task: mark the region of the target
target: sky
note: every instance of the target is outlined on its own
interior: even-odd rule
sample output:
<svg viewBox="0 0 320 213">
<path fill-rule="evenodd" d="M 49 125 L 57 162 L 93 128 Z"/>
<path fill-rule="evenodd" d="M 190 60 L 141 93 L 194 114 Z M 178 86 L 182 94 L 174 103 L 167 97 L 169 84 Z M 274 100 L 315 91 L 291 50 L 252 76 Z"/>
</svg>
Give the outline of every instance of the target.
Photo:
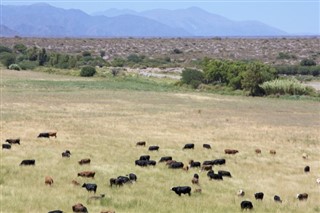
<svg viewBox="0 0 320 213">
<path fill-rule="evenodd" d="M 129 9 L 137 11 L 141 11 L 153 9 L 168 9 L 172 10 L 179 9 L 184 9 L 190 7 L 198 7 L 212 13 L 220 15 L 235 21 L 256 20 L 277 28 L 291 34 L 307 34 L 320 35 L 320 0 L 197 0 L 124 0 L 69 0 L 65 1 L 61 0 L 0 0 L 1 4 L 6 5 L 27 5 L 41 2 L 45 2 L 53 6 L 68 9 L 79 9 L 89 14 L 100 11 L 103 11 L 111 8 L 124 9 Z"/>
</svg>

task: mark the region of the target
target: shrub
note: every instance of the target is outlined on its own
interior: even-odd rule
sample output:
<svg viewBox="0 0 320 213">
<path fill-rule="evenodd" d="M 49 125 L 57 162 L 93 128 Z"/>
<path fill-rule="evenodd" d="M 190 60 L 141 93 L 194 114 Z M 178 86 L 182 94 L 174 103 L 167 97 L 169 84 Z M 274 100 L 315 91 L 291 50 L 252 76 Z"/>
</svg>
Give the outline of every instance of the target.
<svg viewBox="0 0 320 213">
<path fill-rule="evenodd" d="M 182 50 L 176 48 L 172 51 L 174 52 L 172 53 L 179 54 L 183 53 Z"/>
<path fill-rule="evenodd" d="M 203 73 L 200 71 L 193 69 L 191 69 L 187 68 L 182 71 L 181 78 L 181 82 L 185 84 L 189 84 L 193 86 L 195 88 L 199 85 L 200 85 L 204 78 Z"/>
<path fill-rule="evenodd" d="M 302 59 L 300 63 L 301 66 L 315 66 L 316 64 L 316 62 L 312 59 Z"/>
<path fill-rule="evenodd" d="M 91 54 L 89 51 L 86 51 L 82 52 L 82 56 L 84 57 L 88 57 L 92 55 Z"/>
<path fill-rule="evenodd" d="M 13 48 L 16 52 L 20 53 L 25 54 L 27 50 L 27 48 L 24 44 L 18 43 L 19 44 L 15 44 Z"/>
<path fill-rule="evenodd" d="M 9 67 L 10 70 L 15 70 L 20 71 L 21 69 L 19 65 L 17 64 L 11 64 Z"/>
<path fill-rule="evenodd" d="M 1 45 L 0 46 L 0 53 L 4 52 L 11 53 L 12 53 L 12 50 L 9 48 L 5 46 Z"/>
<path fill-rule="evenodd" d="M 15 63 L 15 55 L 12 53 L 7 52 L 3 52 L 1 53 L 0 54 L 0 60 L 2 64 L 8 68 L 9 68 L 10 65 Z"/>
<path fill-rule="evenodd" d="M 96 69 L 94 67 L 90 66 L 84 66 L 86 67 L 82 67 L 80 72 L 80 76 L 85 77 L 91 77 L 96 73 Z"/>
<path fill-rule="evenodd" d="M 298 58 L 294 55 L 289 53 L 279 52 L 281 53 L 278 53 L 277 59 L 296 59 Z"/>
<path fill-rule="evenodd" d="M 39 63 L 36 61 L 22 60 L 24 61 L 19 62 L 18 64 L 22 70 L 31 70 L 35 69 L 38 65 Z"/>
</svg>

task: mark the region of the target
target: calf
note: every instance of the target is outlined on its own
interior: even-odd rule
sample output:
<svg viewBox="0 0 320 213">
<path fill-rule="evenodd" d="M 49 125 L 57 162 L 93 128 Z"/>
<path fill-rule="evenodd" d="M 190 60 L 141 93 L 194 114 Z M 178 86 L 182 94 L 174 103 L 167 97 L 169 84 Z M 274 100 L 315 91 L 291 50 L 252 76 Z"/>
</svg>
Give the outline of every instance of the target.
<svg viewBox="0 0 320 213">
<path fill-rule="evenodd" d="M 242 210 L 247 209 L 252 209 L 253 207 L 253 206 L 252 202 L 248 201 L 242 201 L 241 204 L 241 208 Z"/>
<path fill-rule="evenodd" d="M 224 152 L 225 150 L 225 154 L 235 154 L 239 152 L 238 150 L 232 149 L 225 149 Z"/>
<path fill-rule="evenodd" d="M 47 212 L 49 213 L 63 213 L 63 211 L 61 210 L 53 210 L 51 211 Z"/>
<path fill-rule="evenodd" d="M 219 174 L 222 176 L 227 177 L 232 177 L 230 172 L 228 171 L 219 170 L 218 173 Z"/>
<path fill-rule="evenodd" d="M 81 184 L 75 180 L 72 180 L 72 184 L 76 186 L 79 186 Z"/>
<path fill-rule="evenodd" d="M 282 203 L 282 201 L 280 197 L 281 196 L 275 195 L 274 197 L 274 201 L 277 202 Z"/>
<path fill-rule="evenodd" d="M 213 165 L 224 165 L 226 162 L 226 160 L 224 159 L 216 159 L 212 161 Z"/>
<path fill-rule="evenodd" d="M 255 149 L 255 153 L 257 154 L 261 154 L 261 149 Z"/>
<path fill-rule="evenodd" d="M 78 203 L 73 206 L 72 207 L 73 212 L 76 213 L 88 213 L 88 211 L 86 207 L 82 204 L 80 203 Z"/>
<path fill-rule="evenodd" d="M 212 170 L 212 165 L 202 165 L 201 167 L 201 171 L 208 171 Z"/>
<path fill-rule="evenodd" d="M 146 161 L 150 160 L 150 155 L 143 155 L 141 156 L 140 156 L 139 160 L 146 160 Z"/>
<path fill-rule="evenodd" d="M 100 213 L 115 213 L 115 211 L 109 210 L 105 211 L 101 211 Z"/>
<path fill-rule="evenodd" d="M 276 150 L 270 150 L 269 153 L 273 155 L 276 155 Z"/>
<path fill-rule="evenodd" d="M 179 186 L 171 188 L 172 192 L 173 191 L 180 196 L 182 195 L 180 194 L 188 194 L 190 197 L 191 193 L 191 187 L 187 186 Z"/>
<path fill-rule="evenodd" d="M 131 173 L 127 176 L 129 176 L 130 181 L 137 181 L 137 176 L 133 173 Z"/>
<path fill-rule="evenodd" d="M 148 165 L 148 161 L 146 160 L 136 160 L 135 163 L 136 167 L 137 165 L 143 167 L 149 166 Z"/>
<path fill-rule="evenodd" d="M 254 194 L 256 200 L 263 200 L 264 194 L 263 192 L 259 192 Z"/>
<path fill-rule="evenodd" d="M 246 194 L 245 193 L 241 188 L 237 193 L 237 195 L 242 197 Z"/>
<path fill-rule="evenodd" d="M 78 173 L 78 176 L 90 178 L 94 178 L 95 174 L 95 172 L 93 171 L 85 171 Z"/>
<path fill-rule="evenodd" d="M 82 160 L 78 161 L 79 165 L 90 164 L 91 160 L 88 158 L 84 159 L 80 159 Z"/>
<path fill-rule="evenodd" d="M 194 174 L 192 181 L 191 179 L 192 184 L 200 185 L 199 184 L 199 175 L 198 174 Z"/>
<path fill-rule="evenodd" d="M 35 163 L 35 160 L 33 159 L 29 159 L 31 160 L 23 160 L 20 164 L 20 166 L 26 166 L 33 165 L 34 167 Z"/>
<path fill-rule="evenodd" d="M 203 148 L 210 149 L 211 149 L 211 148 L 210 144 L 203 144 Z"/>
<path fill-rule="evenodd" d="M 7 142 L 10 144 L 19 144 L 20 146 L 20 139 L 19 138 L 17 139 L 6 139 L 6 143 Z"/>
<path fill-rule="evenodd" d="M 64 151 L 66 152 L 62 152 L 62 157 L 68 157 L 69 158 L 71 154 L 72 153 L 68 150 Z"/>
<path fill-rule="evenodd" d="M 177 169 L 185 167 L 183 166 L 185 165 L 181 162 L 171 162 L 173 163 L 169 165 L 169 168 L 173 169 Z"/>
<path fill-rule="evenodd" d="M 100 200 L 105 197 L 105 194 L 102 194 L 98 195 L 90 196 L 88 199 L 88 201 L 93 200 Z"/>
<path fill-rule="evenodd" d="M 201 163 L 200 162 L 196 162 L 192 160 L 189 161 L 189 166 L 192 167 L 201 167 Z"/>
<path fill-rule="evenodd" d="M 207 175 L 211 181 L 212 179 L 215 180 L 223 180 L 223 179 L 222 175 L 218 174 L 215 174 L 213 170 L 212 170 L 208 172 Z"/>
<path fill-rule="evenodd" d="M 50 187 L 53 183 L 54 182 L 52 177 L 48 176 L 46 176 L 45 179 L 45 185 L 50 185 Z"/>
<path fill-rule="evenodd" d="M 152 160 L 148 160 L 147 163 L 147 165 L 150 165 L 155 166 L 156 165 L 156 161 Z"/>
<path fill-rule="evenodd" d="M 151 146 L 147 149 L 150 151 L 158 151 L 159 150 L 159 146 Z"/>
<path fill-rule="evenodd" d="M 97 185 L 95 184 L 89 183 L 85 183 L 81 186 L 84 187 L 85 187 L 88 192 L 94 191 L 92 192 L 96 193 Z"/>
<path fill-rule="evenodd" d="M 136 143 L 136 146 L 146 146 L 146 142 L 144 141 L 140 141 Z"/>
<path fill-rule="evenodd" d="M 2 149 L 11 149 L 11 145 L 9 144 L 2 144 Z"/>
<path fill-rule="evenodd" d="M 320 184 L 320 178 L 317 178 L 316 181 L 317 184 Z"/>
<path fill-rule="evenodd" d="M 308 154 L 307 153 L 303 153 L 302 156 L 303 159 L 308 159 Z"/>
<path fill-rule="evenodd" d="M 212 165 L 210 166 L 214 165 L 214 161 L 207 160 L 208 161 L 204 161 L 202 164 L 203 166 L 208 165 Z"/>
<path fill-rule="evenodd" d="M 309 199 L 308 198 L 308 194 L 307 193 L 303 193 L 301 194 L 297 194 L 296 198 L 301 201 Z"/>
<path fill-rule="evenodd" d="M 185 144 L 183 148 L 184 149 L 194 149 L 194 144 L 192 143 L 188 144 Z"/>
<path fill-rule="evenodd" d="M 307 172 L 305 173 L 310 172 L 310 168 L 311 167 L 307 166 L 304 168 L 304 172 Z"/>
<path fill-rule="evenodd" d="M 169 162 L 167 161 L 172 160 L 172 157 L 170 156 L 163 156 L 165 157 L 160 157 L 162 158 L 158 161 L 161 162 Z"/>
</svg>

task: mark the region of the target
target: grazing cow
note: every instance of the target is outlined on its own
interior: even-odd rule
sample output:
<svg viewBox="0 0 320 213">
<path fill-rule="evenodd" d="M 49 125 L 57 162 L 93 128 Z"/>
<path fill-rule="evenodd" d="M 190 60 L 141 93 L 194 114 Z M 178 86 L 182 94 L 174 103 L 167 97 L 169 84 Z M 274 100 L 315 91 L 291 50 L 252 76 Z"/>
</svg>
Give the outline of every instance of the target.
<svg viewBox="0 0 320 213">
<path fill-rule="evenodd" d="M 166 162 L 166 166 L 167 164 L 168 166 L 177 161 L 173 160 L 169 160 Z"/>
<path fill-rule="evenodd" d="M 9 144 L 2 144 L 2 149 L 11 149 L 11 145 Z"/>
<path fill-rule="evenodd" d="M 302 155 L 303 160 L 304 159 L 308 159 L 308 154 L 304 153 Z"/>
<path fill-rule="evenodd" d="M 56 139 L 57 135 L 57 132 L 48 132 L 50 138 L 51 137 L 55 137 Z"/>
<path fill-rule="evenodd" d="M 97 185 L 95 184 L 89 183 L 85 183 L 81 186 L 85 188 L 87 188 L 85 189 L 89 192 L 94 191 L 92 192 L 96 193 Z"/>
<path fill-rule="evenodd" d="M 182 168 L 184 171 L 188 171 L 189 170 L 189 166 L 187 166 L 189 165 L 185 166 Z"/>
<path fill-rule="evenodd" d="M 276 155 L 276 150 L 270 150 L 269 153 L 273 155 Z"/>
<path fill-rule="evenodd" d="M 227 162 L 226 161 L 225 159 L 216 159 L 212 161 L 213 164 L 211 165 L 223 165 Z"/>
<path fill-rule="evenodd" d="M 121 180 L 121 182 L 126 183 L 132 183 L 130 179 L 131 178 L 129 178 L 125 176 L 119 176 L 118 175 L 117 180 Z"/>
<path fill-rule="evenodd" d="M 307 193 L 303 193 L 301 194 L 297 194 L 296 198 L 300 200 L 301 201 L 309 199 L 308 198 L 308 194 Z"/>
<path fill-rule="evenodd" d="M 228 171 L 219 170 L 218 173 L 219 174 L 224 177 L 232 177 L 230 172 Z"/>
<path fill-rule="evenodd" d="M 320 178 L 317 178 L 316 181 L 317 184 L 320 184 Z"/>
<path fill-rule="evenodd" d="M 192 167 L 201 167 L 201 163 L 200 162 L 196 162 L 192 160 L 189 161 L 189 166 Z"/>
<path fill-rule="evenodd" d="M 95 174 L 95 172 L 93 171 L 85 171 L 78 173 L 78 176 L 90 178 L 94 178 Z"/>
<path fill-rule="evenodd" d="M 199 185 L 199 175 L 198 174 L 194 174 L 194 175 L 191 181 L 193 183 L 191 184 L 195 184 Z"/>
<path fill-rule="evenodd" d="M 252 209 L 253 207 L 253 206 L 252 202 L 248 201 L 242 201 L 241 204 L 241 208 L 242 210 L 247 209 Z"/>
<path fill-rule="evenodd" d="M 88 158 L 84 159 L 80 159 L 82 160 L 78 161 L 79 165 L 90 164 L 91 160 Z"/>
<path fill-rule="evenodd" d="M 10 144 L 19 144 L 20 146 L 20 139 L 19 138 L 17 139 L 6 139 L 5 143 L 6 142 L 8 142 Z"/>
<path fill-rule="evenodd" d="M 73 212 L 78 213 L 88 213 L 88 211 L 86 207 L 82 204 L 80 203 L 78 203 L 72 206 L 72 208 Z"/>
<path fill-rule="evenodd" d="M 26 166 L 33 165 L 34 167 L 35 163 L 35 160 L 33 159 L 29 159 L 31 160 L 23 160 L 20 164 L 20 166 Z"/>
<path fill-rule="evenodd" d="M 261 149 L 255 149 L 255 153 L 257 154 L 261 154 Z"/>
<path fill-rule="evenodd" d="M 140 141 L 136 143 L 136 146 L 146 146 L 146 142 L 144 141 Z"/>
<path fill-rule="evenodd" d="M 152 160 L 148 160 L 147 163 L 147 165 L 150 165 L 155 166 L 156 165 L 156 161 Z"/>
<path fill-rule="evenodd" d="M 72 180 L 72 184 L 76 186 L 79 186 L 81 184 L 75 180 Z"/>
<path fill-rule="evenodd" d="M 212 170 L 208 172 L 207 175 L 211 181 L 212 179 L 215 180 L 223 180 L 223 179 L 222 175 L 218 174 L 215 174 L 213 170 Z"/>
<path fill-rule="evenodd" d="M 137 181 L 137 176 L 133 173 L 128 174 L 130 175 L 126 175 L 129 176 L 130 181 Z"/>
<path fill-rule="evenodd" d="M 177 169 L 185 167 L 183 166 L 185 165 L 181 162 L 171 162 L 173 163 L 169 165 L 169 168 L 173 169 Z"/>
<path fill-rule="evenodd" d="M 88 201 L 93 200 L 100 200 L 105 197 L 105 194 L 102 194 L 98 195 L 90 196 L 88 199 Z"/>
<path fill-rule="evenodd" d="M 44 133 L 40 133 L 38 136 L 38 138 L 44 137 L 43 138 L 55 137 L 56 139 L 57 135 L 57 132 L 42 132 Z"/>
<path fill-rule="evenodd" d="M 159 150 L 159 146 L 149 146 L 148 150 L 151 151 L 158 151 Z"/>
<path fill-rule="evenodd" d="M 62 157 L 68 157 L 69 158 L 71 154 L 72 153 L 68 150 L 64 151 L 66 152 L 62 152 Z"/>
<path fill-rule="evenodd" d="M 212 165 L 202 165 L 201 167 L 201 171 L 208 171 L 212 170 Z"/>
<path fill-rule="evenodd" d="M 179 186 L 171 188 L 172 192 L 173 191 L 180 196 L 182 195 L 180 194 L 188 194 L 190 197 L 191 193 L 191 187 L 187 186 Z"/>
<path fill-rule="evenodd" d="M 110 187 L 114 186 L 112 185 L 121 186 L 126 183 L 131 183 L 131 181 L 128 177 L 122 176 L 117 177 L 119 178 L 110 178 L 109 183 L 110 181 Z"/>
<path fill-rule="evenodd" d="M 254 194 L 256 200 L 263 200 L 264 194 L 263 192 L 259 192 Z"/>
<path fill-rule="evenodd" d="M 206 160 L 208 161 L 204 161 L 202 164 L 203 166 L 208 165 L 214 165 L 214 161 Z"/>
<path fill-rule="evenodd" d="M 150 160 L 150 155 L 143 155 L 141 156 L 140 156 L 139 160 L 146 160 L 146 161 Z"/>
<path fill-rule="evenodd" d="M 307 172 L 305 173 L 310 172 L 310 168 L 311 167 L 307 166 L 304 168 L 304 172 Z"/>
<path fill-rule="evenodd" d="M 210 149 L 211 149 L 211 148 L 210 144 L 203 144 L 203 148 Z"/>
<path fill-rule="evenodd" d="M 225 150 L 225 154 L 235 154 L 239 152 L 238 150 L 230 149 L 225 149 L 224 152 Z"/>
<path fill-rule="evenodd" d="M 183 148 L 184 149 L 194 149 L 194 144 L 190 144 L 192 143 L 188 144 L 185 144 Z"/>
<path fill-rule="evenodd" d="M 115 211 L 109 210 L 105 211 L 101 211 L 100 213 L 115 213 Z"/>
<path fill-rule="evenodd" d="M 241 188 L 237 193 L 238 196 L 242 197 L 246 194 L 245 193 Z"/>
<path fill-rule="evenodd" d="M 165 157 L 160 157 L 162 158 L 158 161 L 161 162 L 169 162 L 167 161 L 172 160 L 172 157 L 170 156 L 163 156 Z"/>
<path fill-rule="evenodd" d="M 46 176 L 45 179 L 45 185 L 50 185 L 50 187 L 53 183 L 54 182 L 52 177 L 48 176 Z"/>
<path fill-rule="evenodd" d="M 53 210 L 51 211 L 47 212 L 49 213 L 63 213 L 63 211 L 61 210 Z"/>
<path fill-rule="evenodd" d="M 135 160 L 135 165 L 138 166 L 136 165 L 143 167 L 145 167 L 149 165 L 148 162 L 150 161 L 146 160 Z"/>
<path fill-rule="evenodd" d="M 274 197 L 274 201 L 277 202 L 282 203 L 282 201 L 280 197 L 281 196 L 275 195 Z"/>
</svg>

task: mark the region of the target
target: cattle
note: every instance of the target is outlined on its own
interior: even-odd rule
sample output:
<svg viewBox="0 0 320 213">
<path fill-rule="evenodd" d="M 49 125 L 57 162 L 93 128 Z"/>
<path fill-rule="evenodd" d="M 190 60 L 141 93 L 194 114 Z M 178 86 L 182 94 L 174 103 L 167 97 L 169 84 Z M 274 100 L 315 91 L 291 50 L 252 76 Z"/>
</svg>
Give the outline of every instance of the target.
<svg viewBox="0 0 320 213">
<path fill-rule="evenodd" d="M 112 185 L 121 186 L 126 183 L 131 183 L 131 181 L 128 177 L 122 176 L 117 177 L 119 178 L 110 178 L 109 183 L 110 181 L 110 187 L 114 186 Z"/>
<path fill-rule="evenodd" d="M 97 185 L 95 184 L 89 183 L 85 183 L 81 186 L 85 188 L 87 188 L 85 189 L 89 192 L 94 191 L 92 192 L 96 193 Z"/>
<path fill-rule="evenodd" d="M 136 143 L 136 146 L 146 146 L 146 142 L 144 141 L 140 141 Z"/>
<path fill-rule="evenodd" d="M 214 162 L 212 161 L 209 160 L 205 161 L 201 164 L 205 166 L 206 165 L 214 165 Z"/>
<path fill-rule="evenodd" d="M 146 161 L 150 160 L 150 155 L 143 155 L 141 156 L 140 156 L 139 160 L 146 160 Z"/>
<path fill-rule="evenodd" d="M 232 177 L 231 173 L 229 171 L 219 170 L 218 173 L 219 174 L 224 177 Z"/>
<path fill-rule="evenodd" d="M 156 161 L 152 160 L 148 160 L 147 163 L 147 165 L 150 165 L 155 166 L 156 165 Z"/>
<path fill-rule="evenodd" d="M 184 171 L 188 171 L 189 170 L 189 166 L 187 166 L 189 165 L 185 166 L 182 168 Z"/>
<path fill-rule="evenodd" d="M 254 194 L 256 200 L 263 200 L 264 194 L 263 192 L 259 192 Z"/>
<path fill-rule="evenodd" d="M 11 149 L 11 145 L 9 144 L 2 144 L 2 149 Z"/>
<path fill-rule="evenodd" d="M 179 186 L 175 187 L 172 187 L 171 190 L 173 191 L 180 196 L 182 195 L 180 194 L 188 194 L 190 197 L 191 193 L 191 187 L 187 186 Z"/>
<path fill-rule="evenodd" d="M 305 173 L 310 172 L 310 168 L 311 167 L 307 166 L 304 168 L 304 172 L 307 172 Z"/>
<path fill-rule="evenodd" d="M 169 160 L 166 162 L 166 166 L 167 164 L 168 166 L 175 162 L 178 162 L 174 160 Z"/>
<path fill-rule="evenodd" d="M 202 165 L 201 167 L 201 171 L 208 171 L 212 170 L 212 165 Z"/>
<path fill-rule="evenodd" d="M 211 148 L 210 144 L 203 144 L 203 148 L 207 149 L 211 149 Z"/>
<path fill-rule="evenodd" d="M 276 155 L 276 150 L 271 150 L 268 152 L 272 155 Z"/>
<path fill-rule="evenodd" d="M 214 173 L 214 171 L 212 170 L 208 172 L 207 175 L 211 181 L 212 179 L 215 180 L 223 180 L 223 179 L 222 175 Z"/>
<path fill-rule="evenodd" d="M 169 168 L 173 169 L 177 169 L 185 167 L 183 166 L 185 165 L 181 162 L 171 162 L 173 163 L 169 165 Z"/>
<path fill-rule="evenodd" d="M 66 152 L 62 152 L 62 157 L 68 157 L 69 158 L 71 154 L 72 153 L 68 150 L 64 151 Z"/>
<path fill-rule="evenodd" d="M 129 176 L 130 181 L 137 181 L 137 176 L 133 173 L 131 173 L 127 176 Z"/>
<path fill-rule="evenodd" d="M 135 160 L 135 165 L 138 166 L 144 167 L 148 166 L 148 161 L 146 160 Z"/>
<path fill-rule="evenodd" d="M 129 177 L 123 176 L 119 176 L 118 175 L 117 180 L 121 180 L 121 182 L 126 183 L 131 183 L 131 181 Z"/>
<path fill-rule="evenodd" d="M 194 174 L 194 175 L 191 181 L 193 185 L 194 184 L 199 185 L 199 175 L 198 174 Z"/>
<path fill-rule="evenodd" d="M 172 160 L 172 157 L 170 156 L 163 156 L 165 157 L 161 157 L 159 161 L 160 162 L 169 162 L 167 161 Z"/>
<path fill-rule="evenodd" d="M 282 203 L 282 201 L 280 197 L 281 196 L 275 195 L 274 197 L 274 201 L 277 202 Z"/>
<path fill-rule="evenodd" d="M 202 189 L 200 188 L 198 188 L 194 190 L 194 193 L 202 193 Z"/>
<path fill-rule="evenodd" d="M 51 211 L 47 212 L 49 213 L 63 213 L 63 211 L 61 210 L 53 210 Z"/>
<path fill-rule="evenodd" d="M 317 178 L 316 181 L 317 184 L 320 184 L 320 178 Z"/>
<path fill-rule="evenodd" d="M 90 178 L 94 178 L 95 174 L 95 172 L 93 171 L 85 171 L 78 173 L 78 176 Z"/>
<path fill-rule="evenodd" d="M 235 154 L 239 152 L 238 150 L 232 149 L 226 149 L 224 150 L 225 154 Z"/>
<path fill-rule="evenodd" d="M 255 149 L 255 153 L 257 154 L 261 154 L 261 149 Z"/>
<path fill-rule="evenodd" d="M 33 159 L 28 160 L 30 159 L 26 160 L 23 160 L 20 164 L 20 166 L 30 166 L 30 165 L 34 166 L 35 164 L 35 160 Z"/>
<path fill-rule="evenodd" d="M 192 143 L 188 144 L 185 144 L 183 148 L 184 149 L 194 149 L 194 144 Z"/>
<path fill-rule="evenodd" d="M 159 146 L 149 146 L 148 150 L 151 151 L 158 151 L 159 150 Z"/>
<path fill-rule="evenodd" d="M 73 212 L 76 213 L 88 213 L 88 211 L 86 207 L 82 204 L 80 203 L 78 203 L 72 206 L 72 208 Z"/>
<path fill-rule="evenodd" d="M 109 210 L 105 211 L 101 211 L 100 213 L 115 213 L 115 211 Z"/>
<path fill-rule="evenodd" d="M 192 160 L 189 161 L 189 166 L 192 168 L 197 167 L 201 167 L 201 163 L 200 162 L 196 162 Z"/>
<path fill-rule="evenodd" d="M 87 158 L 85 159 L 80 159 L 82 160 L 78 161 L 79 165 L 90 164 L 91 160 L 92 159 Z"/>
<path fill-rule="evenodd" d="M 245 194 L 245 192 L 241 189 L 237 192 L 237 196 L 243 197 Z"/>
<path fill-rule="evenodd" d="M 302 156 L 303 159 L 308 159 L 308 154 L 307 153 L 303 153 Z"/>
<path fill-rule="evenodd" d="M 242 210 L 247 209 L 253 209 L 253 205 L 252 202 L 248 201 L 242 201 L 241 204 L 241 208 Z"/>
<path fill-rule="evenodd" d="M 222 165 L 226 164 L 226 160 L 224 159 L 216 159 L 212 161 L 213 165 Z"/>
<path fill-rule="evenodd" d="M 296 198 L 301 201 L 309 199 L 308 198 L 308 194 L 306 193 L 301 193 L 303 194 L 298 194 L 297 193 Z"/>
<path fill-rule="evenodd" d="M 49 132 L 48 135 L 49 133 L 49 137 L 53 137 L 57 138 L 57 132 Z"/>
<path fill-rule="evenodd" d="M 6 142 L 8 142 L 10 144 L 19 144 L 20 146 L 20 138 L 16 139 L 6 139 L 5 143 Z"/>
<path fill-rule="evenodd" d="M 76 186 L 79 186 L 81 184 L 75 180 L 71 180 L 73 181 L 71 183 Z"/>
<path fill-rule="evenodd" d="M 50 187 L 53 183 L 54 182 L 52 177 L 48 176 L 46 176 L 45 179 L 45 185 L 50 185 Z"/>
<path fill-rule="evenodd" d="M 99 200 L 105 197 L 105 194 L 102 194 L 98 195 L 90 196 L 88 199 L 88 201 L 93 200 Z"/>
<path fill-rule="evenodd" d="M 38 136 L 38 138 L 44 138 L 55 137 L 56 139 L 57 135 L 57 132 L 42 132 L 44 133 L 40 133 Z"/>
</svg>

